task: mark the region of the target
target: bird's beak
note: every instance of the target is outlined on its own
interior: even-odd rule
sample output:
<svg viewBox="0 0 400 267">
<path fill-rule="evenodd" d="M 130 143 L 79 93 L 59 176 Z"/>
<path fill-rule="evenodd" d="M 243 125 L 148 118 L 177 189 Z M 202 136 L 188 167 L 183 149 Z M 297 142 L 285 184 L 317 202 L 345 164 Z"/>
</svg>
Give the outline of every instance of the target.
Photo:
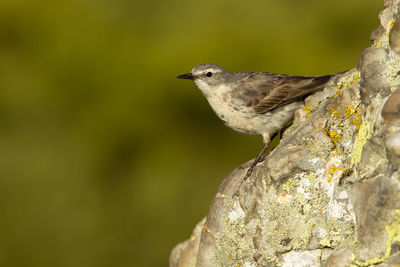
<svg viewBox="0 0 400 267">
<path fill-rule="evenodd" d="M 177 76 L 178 79 L 187 79 L 194 80 L 194 75 L 193 77 L 192 73 L 188 73 L 186 74 L 185 74 Z"/>
</svg>

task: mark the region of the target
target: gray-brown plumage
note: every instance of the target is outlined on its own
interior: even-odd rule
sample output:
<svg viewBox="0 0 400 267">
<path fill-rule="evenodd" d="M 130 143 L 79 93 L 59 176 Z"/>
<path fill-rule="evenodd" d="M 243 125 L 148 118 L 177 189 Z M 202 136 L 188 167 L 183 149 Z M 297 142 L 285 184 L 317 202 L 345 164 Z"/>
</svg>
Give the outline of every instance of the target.
<svg viewBox="0 0 400 267">
<path fill-rule="evenodd" d="M 220 66 L 213 64 L 201 64 L 193 68 L 190 73 L 178 76 L 177 78 L 193 80 L 205 96 L 215 112 L 224 122 L 228 126 L 242 133 L 263 136 L 265 146 L 251 166 L 246 177 L 251 174 L 252 169 L 257 163 L 268 146 L 272 135 L 280 130 L 287 123 L 293 119 L 296 110 L 303 107 L 305 97 L 322 89 L 327 82 L 331 79 L 332 75 L 313 77 L 295 76 L 278 74 L 267 72 L 242 72 L 230 73 Z"/>
<path fill-rule="evenodd" d="M 291 102 L 297 100 L 301 99 L 318 90 L 331 78 L 331 75 L 315 77 L 294 76 L 277 74 L 266 72 L 246 72 L 242 73 L 237 73 L 238 84 L 234 87 L 232 94 L 233 97 L 247 99 L 247 105 L 253 107 L 256 113 L 263 113 Z"/>
</svg>

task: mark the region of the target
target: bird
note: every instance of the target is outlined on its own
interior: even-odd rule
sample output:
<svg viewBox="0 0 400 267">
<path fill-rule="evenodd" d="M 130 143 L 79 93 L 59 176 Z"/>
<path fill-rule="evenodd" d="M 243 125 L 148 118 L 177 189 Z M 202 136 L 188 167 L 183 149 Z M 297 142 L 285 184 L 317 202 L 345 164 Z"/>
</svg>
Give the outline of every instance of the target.
<svg viewBox="0 0 400 267">
<path fill-rule="evenodd" d="M 218 117 L 223 121 L 225 125 L 241 133 L 262 136 L 264 145 L 250 166 L 243 180 L 245 180 L 252 174 L 254 167 L 258 164 L 269 145 L 272 137 L 294 118 L 295 111 L 304 107 L 304 99 L 308 96 L 316 92 L 323 90 L 324 86 L 332 79 L 333 75 L 317 76 L 298 76 L 268 72 L 229 72 L 222 67 L 215 64 L 199 64 L 192 69 L 189 73 L 177 76 L 177 78 L 193 80 L 196 85 L 207 99 L 210 105 Z"/>
</svg>

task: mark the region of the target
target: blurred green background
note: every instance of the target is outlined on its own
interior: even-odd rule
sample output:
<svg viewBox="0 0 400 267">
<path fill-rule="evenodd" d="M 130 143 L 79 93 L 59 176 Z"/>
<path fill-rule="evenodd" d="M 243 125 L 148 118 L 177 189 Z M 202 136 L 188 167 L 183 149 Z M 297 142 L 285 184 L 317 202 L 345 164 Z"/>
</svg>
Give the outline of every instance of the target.
<svg viewBox="0 0 400 267">
<path fill-rule="evenodd" d="M 225 127 L 213 113 L 205 99 L 192 82 L 175 79 L 177 75 L 187 73 L 198 63 L 217 63 L 232 71 L 246 71 L 259 70 L 302 75 L 319 75 L 337 72 L 356 67 L 361 50 L 370 45 L 369 33 L 378 26 L 377 15 L 383 5 L 382 1 L 349 0 L 311 1 L 279 0 L 181 1 L 75 0 L 65 1 L 1 0 L 0 5 L 0 266 L 167 266 L 170 251 L 178 243 L 188 238 L 194 226 L 207 212 L 214 193 L 225 176 L 238 165 L 254 157 L 262 147 L 262 138 L 243 135 Z"/>
</svg>

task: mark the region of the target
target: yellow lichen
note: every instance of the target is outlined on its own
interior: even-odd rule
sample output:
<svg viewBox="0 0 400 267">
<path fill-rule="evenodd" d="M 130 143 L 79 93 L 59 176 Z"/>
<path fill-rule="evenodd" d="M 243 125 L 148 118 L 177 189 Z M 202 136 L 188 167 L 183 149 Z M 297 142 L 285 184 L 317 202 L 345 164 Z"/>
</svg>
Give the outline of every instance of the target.
<svg viewBox="0 0 400 267">
<path fill-rule="evenodd" d="M 203 229 L 207 232 L 214 238 L 215 238 L 213 234 L 209 228 L 205 225 L 204 224 Z"/>
<path fill-rule="evenodd" d="M 338 134 L 338 133 L 334 131 L 330 131 L 326 128 L 324 128 L 323 131 L 329 138 L 330 136 L 331 141 L 336 145 L 340 144 L 339 143 L 339 141 L 342 137 L 342 136 Z"/>
<path fill-rule="evenodd" d="M 363 121 L 359 129 L 358 135 L 354 143 L 353 149 L 354 151 L 351 156 L 351 166 L 353 166 L 360 161 L 362 153 L 362 150 L 365 144 L 372 135 L 372 127 L 367 121 Z"/>
<path fill-rule="evenodd" d="M 307 117 L 311 116 L 313 109 L 313 107 L 311 106 L 306 106 L 302 109 L 306 112 L 305 118 L 309 118 Z"/>
<path fill-rule="evenodd" d="M 345 117 L 348 118 L 353 115 L 356 110 L 352 105 L 349 106 L 344 109 L 344 111 Z"/>
<path fill-rule="evenodd" d="M 331 182 L 332 180 L 332 179 L 338 171 L 343 171 L 343 167 L 339 166 L 332 166 L 328 168 L 327 172 L 328 178 L 328 182 Z"/>
<path fill-rule="evenodd" d="M 339 127 L 343 127 L 343 121 L 341 119 L 337 122 L 336 126 Z"/>
<path fill-rule="evenodd" d="M 347 107 L 346 107 L 344 111 L 345 114 L 344 114 L 346 118 L 350 118 L 350 124 L 356 127 L 357 131 L 360 127 L 360 125 L 362 113 L 361 109 L 357 108 L 357 109 L 351 105 Z"/>
<path fill-rule="evenodd" d="M 339 141 L 342 137 L 343 136 L 341 136 L 334 131 L 331 131 L 330 133 L 330 137 L 334 144 L 337 145 Z"/>
<path fill-rule="evenodd" d="M 342 117 L 342 116 L 341 112 L 333 109 L 330 111 L 331 115 L 332 115 L 337 118 L 338 118 L 338 119 Z"/>
<path fill-rule="evenodd" d="M 343 88 L 343 86 L 341 85 L 337 85 L 336 87 L 338 90 L 333 97 L 333 98 L 337 98 L 338 97 L 340 93 Z"/>
<path fill-rule="evenodd" d="M 395 19 L 392 19 L 390 24 L 387 36 L 389 39 L 391 30 L 393 28 L 394 24 L 396 21 Z"/>
</svg>

